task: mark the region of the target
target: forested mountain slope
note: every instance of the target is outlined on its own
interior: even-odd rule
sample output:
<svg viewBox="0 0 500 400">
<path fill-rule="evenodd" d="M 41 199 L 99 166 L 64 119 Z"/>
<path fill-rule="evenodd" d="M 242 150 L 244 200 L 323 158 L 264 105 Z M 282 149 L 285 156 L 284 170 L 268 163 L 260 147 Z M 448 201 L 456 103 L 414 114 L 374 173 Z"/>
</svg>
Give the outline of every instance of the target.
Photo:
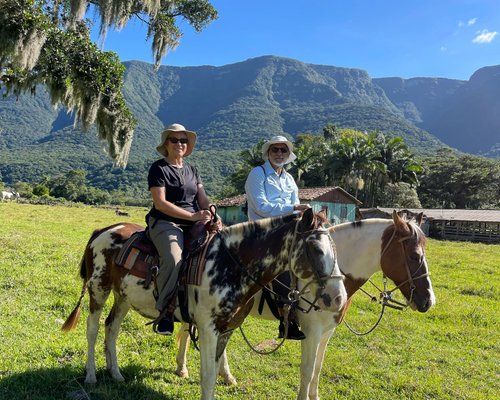
<svg viewBox="0 0 500 400">
<path fill-rule="evenodd" d="M 147 165 L 157 157 L 154 150 L 162 127 L 173 122 L 179 122 L 199 133 L 198 143 L 193 162 L 201 164 L 211 172 L 206 181 L 211 185 L 220 185 L 223 177 L 235 170 L 238 151 L 252 145 L 261 138 L 277 134 L 319 133 L 327 123 L 363 131 L 379 130 L 389 136 L 402 136 L 415 153 L 428 154 L 448 144 L 464 151 L 486 151 L 499 140 L 491 133 L 496 127 L 498 116 L 498 67 L 490 67 L 478 71 L 469 82 L 434 78 L 418 78 L 405 80 L 398 78 L 373 79 L 363 70 L 308 64 L 295 60 L 271 56 L 265 56 L 225 66 L 174 67 L 162 66 L 156 73 L 150 64 L 139 62 L 126 62 L 124 94 L 127 102 L 138 121 L 130 156 L 129 168 L 124 171 L 114 171 L 94 133 L 83 134 L 73 126 L 73 118 L 62 108 L 54 110 L 44 89 L 39 86 L 35 97 L 23 94 L 19 99 L 10 95 L 0 101 L 0 179 L 8 183 L 18 180 L 35 181 L 45 175 L 52 175 L 76 168 L 86 169 L 95 184 L 105 188 L 144 186 Z"/>
</svg>

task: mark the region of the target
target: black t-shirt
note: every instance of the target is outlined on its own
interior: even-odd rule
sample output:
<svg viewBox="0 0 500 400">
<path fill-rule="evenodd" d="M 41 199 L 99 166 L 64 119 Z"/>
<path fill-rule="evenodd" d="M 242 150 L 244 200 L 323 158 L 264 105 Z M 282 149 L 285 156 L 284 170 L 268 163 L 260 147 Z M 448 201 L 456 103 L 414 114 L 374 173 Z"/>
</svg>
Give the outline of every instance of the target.
<svg viewBox="0 0 500 400">
<path fill-rule="evenodd" d="M 183 167 L 179 168 L 170 164 L 164 159 L 160 159 L 153 163 L 149 169 L 148 178 L 148 190 L 152 187 L 165 187 L 165 196 L 166 200 L 190 212 L 195 212 L 199 210 L 197 199 L 198 185 L 202 183 L 196 168 L 184 162 Z M 175 223 L 193 225 L 192 221 L 175 218 L 167 215 L 156 209 L 154 205 L 149 214 L 158 219 L 165 219 Z"/>
</svg>

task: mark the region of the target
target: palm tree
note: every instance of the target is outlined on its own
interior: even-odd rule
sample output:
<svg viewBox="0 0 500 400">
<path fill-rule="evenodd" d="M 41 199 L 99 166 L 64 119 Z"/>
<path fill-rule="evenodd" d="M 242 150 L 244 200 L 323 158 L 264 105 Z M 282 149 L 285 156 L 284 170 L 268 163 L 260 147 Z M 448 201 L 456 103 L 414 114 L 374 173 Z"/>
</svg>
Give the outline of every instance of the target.
<svg viewBox="0 0 500 400">
<path fill-rule="evenodd" d="M 328 143 L 329 155 L 325 163 L 325 171 L 328 178 L 328 183 L 342 185 L 347 189 L 352 188 L 357 196 L 359 191 L 364 189 L 365 178 L 371 176 L 372 172 L 378 168 L 378 163 L 376 159 L 377 151 L 371 136 L 360 133 L 357 135 L 342 135 L 338 141 Z"/>
<path fill-rule="evenodd" d="M 228 184 L 233 188 L 226 192 L 225 195 L 236 195 L 244 192 L 244 188 L 247 177 L 252 168 L 262 164 L 263 162 L 261 150 L 266 139 L 262 139 L 249 149 L 244 150 L 240 152 L 240 156 L 241 162 L 236 171 L 227 178 Z"/>
<path fill-rule="evenodd" d="M 415 159 L 413 154 L 405 143 L 401 137 L 395 137 L 387 140 L 383 134 L 378 134 L 377 142 L 380 153 L 379 160 L 387 166 L 387 175 L 391 183 L 405 182 L 413 186 L 419 186 L 418 174 L 423 173 L 423 168 Z"/>
<path fill-rule="evenodd" d="M 306 186 L 302 176 L 311 171 L 315 170 L 322 165 L 325 149 L 325 141 L 322 137 L 310 134 L 299 134 L 295 142 L 294 151 L 297 157 L 297 158 L 292 165 L 289 171 L 296 179 L 297 184 L 300 188 Z"/>
</svg>

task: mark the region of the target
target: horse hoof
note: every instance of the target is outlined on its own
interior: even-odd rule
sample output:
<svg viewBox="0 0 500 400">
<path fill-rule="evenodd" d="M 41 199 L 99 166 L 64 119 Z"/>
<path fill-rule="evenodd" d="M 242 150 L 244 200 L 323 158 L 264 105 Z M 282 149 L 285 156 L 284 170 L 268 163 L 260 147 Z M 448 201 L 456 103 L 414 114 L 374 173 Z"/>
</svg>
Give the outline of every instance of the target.
<svg viewBox="0 0 500 400">
<path fill-rule="evenodd" d="M 233 386 L 237 385 L 237 380 L 232 376 L 228 377 L 224 377 L 224 384 L 229 386 Z"/>
<path fill-rule="evenodd" d="M 86 384 L 96 384 L 97 382 L 96 376 L 87 376 L 84 382 Z"/>
<path fill-rule="evenodd" d="M 122 376 L 120 372 L 112 372 L 111 370 L 111 375 L 114 380 L 118 382 L 124 382 L 125 380 L 123 376 Z"/>
<path fill-rule="evenodd" d="M 177 370 L 176 369 L 175 374 L 178 376 L 182 378 L 188 378 L 189 376 L 189 372 L 186 370 Z"/>
</svg>

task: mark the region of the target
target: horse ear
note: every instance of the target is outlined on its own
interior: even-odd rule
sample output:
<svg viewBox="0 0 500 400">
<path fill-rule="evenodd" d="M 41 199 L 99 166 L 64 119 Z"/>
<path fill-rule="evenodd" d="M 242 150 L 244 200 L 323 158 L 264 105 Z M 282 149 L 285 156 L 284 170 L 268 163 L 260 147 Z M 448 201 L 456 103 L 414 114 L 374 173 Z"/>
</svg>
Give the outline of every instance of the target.
<svg viewBox="0 0 500 400">
<path fill-rule="evenodd" d="M 416 217 L 416 223 L 420 226 L 422 225 L 423 219 L 423 212 L 420 212 Z"/>
<path fill-rule="evenodd" d="M 304 231 L 308 230 L 312 228 L 314 224 L 314 214 L 312 208 L 307 209 L 303 212 L 301 221 L 302 229 Z"/>
<path fill-rule="evenodd" d="M 409 231 L 409 230 L 406 223 L 403 218 L 402 219 L 395 209 L 394 211 L 393 209 L 392 219 L 393 217 L 394 224 L 396 229 L 401 232 L 406 233 Z"/>
</svg>

